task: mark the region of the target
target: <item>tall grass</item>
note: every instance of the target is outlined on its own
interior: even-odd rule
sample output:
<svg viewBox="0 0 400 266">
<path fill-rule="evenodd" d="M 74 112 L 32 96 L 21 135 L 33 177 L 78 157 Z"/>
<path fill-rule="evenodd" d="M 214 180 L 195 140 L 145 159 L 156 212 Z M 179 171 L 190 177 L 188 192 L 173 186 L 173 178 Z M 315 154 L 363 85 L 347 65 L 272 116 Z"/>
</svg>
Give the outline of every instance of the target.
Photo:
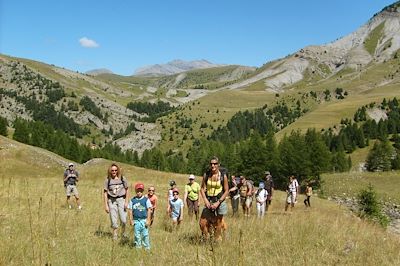
<svg viewBox="0 0 400 266">
<path fill-rule="evenodd" d="M 1 230 L 0 235 L 0 265 L 22 265 L 41 264 L 64 265 L 68 264 L 87 265 L 106 265 L 117 264 L 140 265 L 264 265 L 268 263 L 294 265 L 395 265 L 400 263 L 398 248 L 400 241 L 397 237 L 389 234 L 380 228 L 362 221 L 340 207 L 322 199 L 312 198 L 312 209 L 307 209 L 299 203 L 290 214 L 283 212 L 285 194 L 277 192 L 270 210 L 264 220 L 260 220 L 255 217 L 255 207 L 251 218 L 246 219 L 242 216 L 238 218 L 227 217 L 228 228 L 223 243 L 201 242 L 199 227 L 196 221 L 189 221 L 186 214 L 180 229 L 170 232 L 164 228 L 168 221 L 165 215 L 166 206 L 165 197 L 167 186 L 166 178 L 149 171 L 149 177 L 145 182 L 146 186 L 156 184 L 160 201 L 154 224 L 150 231 L 151 247 L 150 253 L 132 248 L 133 232 L 130 228 L 130 238 L 128 242 L 112 241 L 110 232 L 108 215 L 104 212 L 101 198 L 99 196 L 102 187 L 103 179 L 99 178 L 92 181 L 89 177 L 83 178 L 79 186 L 83 208 L 80 212 L 75 209 L 69 210 L 65 203 L 62 184 L 58 176 L 31 179 L 27 182 L 18 178 L 12 180 L 13 193 L 9 204 L 7 204 L 7 179 L 2 179 L 0 213 Z M 176 178 L 180 188 L 184 186 L 184 178 Z"/>
<path fill-rule="evenodd" d="M 106 171 L 111 162 L 104 160 L 96 160 L 86 165 L 78 165 L 77 169 L 81 174 L 81 180 L 78 184 L 83 210 L 68 209 L 65 202 L 65 196 L 62 178 L 64 167 L 59 164 L 60 158 L 38 149 L 0 138 L 0 157 L 3 163 L 0 169 L 0 265 L 116 265 L 267 265 L 400 265 L 400 256 L 398 250 L 400 243 L 399 237 L 388 233 L 380 227 L 357 218 L 345 208 L 315 197 L 311 198 L 311 208 L 307 209 L 303 206 L 301 196 L 292 213 L 284 213 L 285 194 L 278 191 L 274 197 L 272 206 L 264 220 L 255 219 L 255 206 L 250 219 L 226 217 L 228 228 L 222 243 L 202 242 L 198 224 L 195 220 L 190 221 L 187 214 L 180 228 L 174 231 L 166 230 L 170 224 L 166 214 L 166 192 L 168 188 L 168 180 L 175 179 L 181 192 L 188 176 L 148 170 L 122 164 L 125 175 L 130 183 L 141 181 L 147 186 L 155 185 L 160 204 L 156 212 L 155 222 L 150 230 L 151 252 L 133 249 L 133 229 L 129 227 L 130 238 L 128 242 L 121 241 L 113 242 L 111 238 L 109 216 L 105 213 L 101 194 Z M 340 180 L 340 175 L 335 175 L 336 179 Z M 398 191 L 397 187 L 390 191 Z"/>
</svg>

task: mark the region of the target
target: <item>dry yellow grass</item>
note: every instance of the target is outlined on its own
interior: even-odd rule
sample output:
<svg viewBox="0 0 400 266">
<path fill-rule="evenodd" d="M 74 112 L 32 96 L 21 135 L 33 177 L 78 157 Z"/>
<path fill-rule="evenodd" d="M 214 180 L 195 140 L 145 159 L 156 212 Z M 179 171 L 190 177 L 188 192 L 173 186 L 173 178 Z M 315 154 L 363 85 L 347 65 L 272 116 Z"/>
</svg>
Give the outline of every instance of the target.
<svg viewBox="0 0 400 266">
<path fill-rule="evenodd" d="M 109 219 L 103 208 L 101 196 L 103 181 L 109 161 L 97 160 L 85 165 L 77 165 L 82 177 L 78 187 L 81 195 L 83 210 L 66 209 L 64 192 L 61 179 L 63 168 L 58 162 L 59 157 L 41 150 L 17 143 L 0 137 L 0 153 L 3 164 L 0 170 L 0 265 L 43 265 L 47 263 L 54 265 L 107 265 L 116 264 L 139 265 L 259 265 L 273 264 L 300 265 L 400 265 L 400 256 L 398 250 L 400 243 L 399 237 L 388 233 L 379 227 L 361 220 L 342 207 L 315 197 L 311 198 L 312 209 L 306 209 L 302 203 L 303 196 L 299 196 L 299 202 L 291 214 L 283 212 L 285 193 L 277 192 L 273 200 L 273 205 L 264 220 L 258 220 L 253 216 L 247 219 L 242 216 L 238 218 L 227 217 L 228 229 L 223 243 L 213 244 L 200 242 L 200 232 L 196 221 L 189 221 L 185 212 L 183 224 L 179 230 L 171 232 L 165 229 L 169 222 L 165 215 L 168 180 L 173 177 L 182 191 L 187 176 L 159 172 L 123 165 L 128 182 L 144 181 L 146 187 L 153 184 L 160 199 L 160 204 L 154 224 L 150 231 L 151 253 L 135 250 L 131 244 L 133 233 L 130 229 L 130 242 L 113 242 L 110 237 Z"/>
</svg>

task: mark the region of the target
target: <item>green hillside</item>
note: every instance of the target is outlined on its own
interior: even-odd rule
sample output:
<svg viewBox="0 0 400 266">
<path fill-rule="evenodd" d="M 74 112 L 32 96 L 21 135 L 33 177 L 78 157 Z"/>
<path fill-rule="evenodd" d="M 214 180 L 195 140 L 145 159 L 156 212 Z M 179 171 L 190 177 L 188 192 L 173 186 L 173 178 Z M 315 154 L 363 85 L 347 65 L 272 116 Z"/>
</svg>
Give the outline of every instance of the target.
<svg viewBox="0 0 400 266">
<path fill-rule="evenodd" d="M 148 170 L 123 164 L 124 173 L 130 183 L 141 181 L 147 186 L 155 185 L 159 200 L 159 207 L 157 211 L 154 226 L 150 229 L 151 253 L 136 251 L 132 246 L 132 231 L 129 232 L 129 240 L 113 242 L 110 237 L 109 218 L 103 209 L 101 196 L 104 177 L 110 161 L 98 159 L 76 166 L 81 175 L 81 180 L 78 185 L 83 207 L 81 211 L 67 209 L 61 178 L 67 160 L 44 150 L 21 144 L 0 136 L 0 156 L 4 164 L 0 171 L 1 188 L 0 193 L 0 221 L 2 226 L 0 230 L 0 264 L 13 265 L 51 264 L 56 265 L 71 263 L 79 265 L 102 265 L 126 263 L 136 265 L 186 265 L 193 262 L 204 265 L 228 264 L 233 265 L 265 265 L 265 260 L 292 265 L 314 264 L 319 265 L 398 265 L 400 261 L 398 250 L 400 238 L 387 232 L 378 226 L 361 220 L 355 217 L 344 208 L 326 200 L 312 197 L 312 208 L 308 211 L 300 204 L 289 214 L 283 211 L 285 195 L 277 190 L 272 206 L 264 220 L 258 220 L 253 216 L 247 219 L 226 217 L 228 227 L 223 242 L 219 244 L 204 243 L 200 241 L 200 231 L 196 222 L 187 220 L 186 209 L 183 222 L 179 230 L 171 233 L 168 229 L 170 225 L 164 214 L 166 203 L 164 195 L 167 191 L 168 181 L 173 178 L 177 181 L 179 189 L 183 189 L 187 176 Z M 379 174 L 371 174 L 367 179 L 375 177 L 380 178 Z M 395 178 L 390 182 L 398 182 Z M 340 179 L 340 175 L 334 178 Z"/>
</svg>

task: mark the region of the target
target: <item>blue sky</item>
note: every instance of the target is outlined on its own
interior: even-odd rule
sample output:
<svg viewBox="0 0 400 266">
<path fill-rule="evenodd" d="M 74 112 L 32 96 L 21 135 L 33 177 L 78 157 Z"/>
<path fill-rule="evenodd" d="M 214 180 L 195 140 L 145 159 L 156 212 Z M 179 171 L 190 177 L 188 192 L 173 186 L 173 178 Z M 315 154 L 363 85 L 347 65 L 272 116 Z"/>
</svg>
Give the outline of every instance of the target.
<svg viewBox="0 0 400 266">
<path fill-rule="evenodd" d="M 259 66 L 269 61 L 286 56 L 308 45 L 319 45 L 333 41 L 356 30 L 384 7 L 394 2 L 394 0 L 288 0 L 284 1 L 262 0 L 206 0 L 200 1 L 180 0 L 37 0 L 0 0 L 0 53 L 17 57 L 28 58 L 82 72 L 99 68 L 106 68 L 120 75 L 130 75 L 139 67 L 159 63 L 165 63 L 175 59 L 190 60 L 205 59 L 214 63 Z"/>
</svg>

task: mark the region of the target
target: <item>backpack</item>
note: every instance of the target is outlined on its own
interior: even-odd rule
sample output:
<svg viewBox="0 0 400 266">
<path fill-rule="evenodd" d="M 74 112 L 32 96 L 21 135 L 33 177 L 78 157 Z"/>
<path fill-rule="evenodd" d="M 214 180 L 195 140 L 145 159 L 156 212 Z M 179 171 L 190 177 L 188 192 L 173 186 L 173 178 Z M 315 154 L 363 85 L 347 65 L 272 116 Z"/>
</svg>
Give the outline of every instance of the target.
<svg viewBox="0 0 400 266">
<path fill-rule="evenodd" d="M 77 174 L 76 170 L 69 170 L 68 167 L 65 171 L 66 174 L 67 172 L 67 176 L 71 174 L 73 174 L 76 176 L 72 177 L 68 177 L 67 180 L 64 181 L 64 187 L 66 187 L 68 185 L 69 179 L 73 178 L 74 180 L 74 182 L 69 184 L 76 185 L 76 180 L 77 176 L 76 172 Z"/>
<path fill-rule="evenodd" d="M 115 185 L 121 185 L 122 184 L 123 186 L 124 182 L 124 176 L 121 176 L 120 181 L 121 179 L 121 183 L 117 184 L 112 184 Z M 111 189 L 110 188 L 110 184 L 111 178 L 108 178 L 108 181 L 107 190 Z"/>
<path fill-rule="evenodd" d="M 248 181 L 251 185 L 251 192 L 252 196 L 256 194 L 257 192 L 257 190 L 254 184 L 254 181 L 252 180 L 247 180 L 247 183 Z"/>
<path fill-rule="evenodd" d="M 219 170 L 223 178 L 221 178 L 220 183 L 222 187 L 222 192 L 216 197 L 220 198 L 223 195 L 225 191 L 224 186 L 224 177 L 228 178 L 228 172 L 226 168 L 222 167 L 220 167 Z M 204 181 L 206 185 L 210 176 L 211 178 L 211 170 L 207 170 L 207 171 L 204 175 Z"/>
</svg>

